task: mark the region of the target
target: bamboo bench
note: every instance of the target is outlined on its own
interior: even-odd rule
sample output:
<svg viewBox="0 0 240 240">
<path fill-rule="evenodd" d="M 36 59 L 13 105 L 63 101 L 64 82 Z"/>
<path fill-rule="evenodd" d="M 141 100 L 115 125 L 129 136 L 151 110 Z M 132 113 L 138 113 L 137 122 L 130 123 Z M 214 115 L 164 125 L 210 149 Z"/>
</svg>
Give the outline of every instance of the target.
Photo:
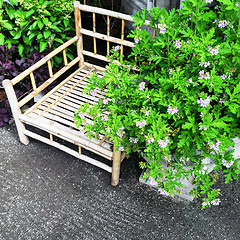
<svg viewBox="0 0 240 240">
<path fill-rule="evenodd" d="M 103 76 L 105 68 L 88 62 L 84 60 L 84 56 L 103 61 L 108 62 L 107 57 L 97 53 L 97 38 L 106 42 L 107 55 L 109 55 L 111 44 L 116 44 L 121 46 L 121 54 L 123 54 L 123 47 L 134 47 L 133 42 L 124 40 L 124 27 L 126 21 L 134 22 L 131 16 L 99 8 L 83 5 L 76 1 L 74 5 L 76 36 L 59 47 L 50 53 L 38 62 L 11 80 L 4 80 L 3 85 L 7 94 L 21 143 L 29 144 L 29 137 L 36 139 L 62 150 L 77 158 L 101 168 L 112 174 L 112 186 L 118 185 L 119 180 L 120 166 L 121 162 L 124 158 L 125 154 L 117 150 L 112 142 L 108 141 L 105 136 L 100 136 L 101 139 L 90 139 L 79 134 L 79 129 L 77 129 L 73 120 L 74 114 L 81 104 L 87 103 L 94 104 L 98 101 L 98 98 L 104 98 L 101 92 L 95 97 L 81 93 L 91 74 L 94 72 Z M 68 76 L 54 88 L 42 97 L 40 101 L 31 104 L 26 111 L 23 111 L 24 106 L 31 103 L 33 98 L 55 81 L 69 69 L 77 65 L 77 70 L 72 73 Z M 33 90 L 20 100 L 18 100 L 15 93 L 14 86 L 29 76 Z M 49 78 L 41 85 L 37 87 L 34 77 L 34 71 L 45 64 L 48 66 L 49 74 Z M 119 38 L 110 36 L 110 18 L 121 20 L 121 37 Z M 51 65 L 51 59 L 62 51 L 65 66 L 54 74 Z M 82 28 L 81 11 L 92 13 L 93 25 L 93 31 Z M 105 16 L 107 28 L 107 34 L 103 34 L 96 31 L 96 14 Z M 113 161 L 111 165 L 82 154 L 81 148 L 91 151 L 106 159 Z M 77 57 L 69 62 L 66 53 L 66 48 L 76 42 L 77 48 Z M 94 47 L 92 52 L 86 49 L 83 43 L 84 36 L 92 37 Z M 63 143 L 68 142 L 77 146 L 76 150 Z M 39 131 L 32 131 L 36 128 L 45 133 L 40 135 Z M 62 139 L 65 141 L 58 141 Z"/>
</svg>

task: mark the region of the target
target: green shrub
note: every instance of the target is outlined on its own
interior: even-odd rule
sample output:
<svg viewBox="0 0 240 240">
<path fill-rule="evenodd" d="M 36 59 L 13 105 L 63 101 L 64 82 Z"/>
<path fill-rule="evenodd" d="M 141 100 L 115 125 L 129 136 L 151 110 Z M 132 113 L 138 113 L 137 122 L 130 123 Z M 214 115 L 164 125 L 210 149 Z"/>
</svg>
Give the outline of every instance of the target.
<svg viewBox="0 0 240 240">
<path fill-rule="evenodd" d="M 35 50 L 41 52 L 45 51 L 49 52 L 56 48 L 61 44 L 73 37 L 75 34 L 73 12 L 73 1 L 63 0 L 52 0 L 48 1 L 40 0 L 12 0 L 6 1 L 0 0 L 0 45 L 7 43 L 10 48 L 14 44 L 17 48 L 20 55 L 23 57 L 31 48 L 33 45 Z M 62 57 L 55 57 L 54 59 L 58 65 L 62 62 Z M 68 58 L 73 59 L 73 55 L 69 52 L 67 52 Z"/>
</svg>

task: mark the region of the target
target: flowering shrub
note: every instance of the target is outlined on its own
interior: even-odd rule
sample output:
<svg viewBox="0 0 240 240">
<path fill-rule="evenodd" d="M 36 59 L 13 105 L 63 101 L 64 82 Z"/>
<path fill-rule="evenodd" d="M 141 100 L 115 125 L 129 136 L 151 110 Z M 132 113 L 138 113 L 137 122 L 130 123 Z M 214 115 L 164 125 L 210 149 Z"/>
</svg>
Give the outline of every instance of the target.
<svg viewBox="0 0 240 240">
<path fill-rule="evenodd" d="M 238 179 L 240 171 L 239 160 L 234 158 L 230 147 L 234 146 L 233 138 L 240 136 L 239 129 L 239 101 L 240 84 L 238 79 L 240 72 L 240 42 L 239 38 L 240 30 L 240 10 L 237 0 L 218 0 L 222 4 L 211 11 L 207 6 L 212 0 L 184 0 L 182 10 L 172 10 L 168 13 L 165 9 L 153 8 L 147 14 L 146 10 L 134 16 L 135 24 L 141 27 L 147 18 L 151 16 L 150 26 L 157 31 L 156 37 L 152 38 L 151 34 L 139 27 L 129 35 L 136 41 L 128 60 L 119 64 L 121 58 L 118 47 L 113 49 L 110 63 L 107 67 L 104 76 L 100 78 L 93 74 L 86 91 L 93 96 L 96 87 L 105 93 L 105 99 L 100 98 L 97 104 L 90 108 L 88 104 L 80 107 L 75 116 L 77 126 L 84 125 L 86 135 L 90 137 L 96 137 L 101 133 L 111 137 L 121 151 L 125 151 L 129 154 L 137 150 L 150 159 L 148 163 L 141 163 L 141 167 L 149 170 L 151 179 L 164 195 L 171 195 L 178 194 L 182 186 L 181 179 L 193 177 L 196 187 L 189 193 L 195 197 L 203 197 L 203 208 L 220 204 L 219 194 L 221 190 L 213 188 L 216 181 L 216 174 L 211 174 L 204 164 L 206 158 L 213 159 L 214 169 L 224 171 L 226 183 L 234 179 Z M 94 117 L 94 124 L 88 124 L 85 118 L 80 116 L 86 112 Z M 130 70 L 135 64 L 139 67 L 139 72 Z M 163 169 L 161 161 L 166 161 L 168 167 Z"/>
</svg>

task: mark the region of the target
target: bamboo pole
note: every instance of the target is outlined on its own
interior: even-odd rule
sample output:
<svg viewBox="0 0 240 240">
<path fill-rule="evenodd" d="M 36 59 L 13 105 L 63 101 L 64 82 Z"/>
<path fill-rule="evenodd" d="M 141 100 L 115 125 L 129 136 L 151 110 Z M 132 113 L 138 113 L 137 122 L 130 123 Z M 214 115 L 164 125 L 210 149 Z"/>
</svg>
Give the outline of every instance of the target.
<svg viewBox="0 0 240 240">
<path fill-rule="evenodd" d="M 104 56 L 99 54 L 95 54 L 91 52 L 84 50 L 82 51 L 83 55 L 89 56 L 103 61 L 109 62 L 108 58 Z"/>
<path fill-rule="evenodd" d="M 131 15 L 124 14 L 117 12 L 96 7 L 91 7 L 93 6 L 79 4 L 79 6 L 78 4 L 80 10 L 87 12 L 89 12 L 93 13 L 93 12 L 97 14 L 100 14 L 120 19 L 124 19 L 124 20 L 133 22 L 133 20 L 131 16 Z"/>
<path fill-rule="evenodd" d="M 106 139 L 107 136 L 105 135 L 101 140 L 98 145 L 101 146 Z"/>
<path fill-rule="evenodd" d="M 28 136 L 37 140 L 42 141 L 42 142 L 57 148 L 79 159 L 89 163 L 102 169 L 110 173 L 112 172 L 112 168 L 107 165 L 96 160 L 81 154 L 80 156 L 79 153 L 57 142 L 52 142 L 48 139 L 44 137 L 32 132 L 28 130 L 25 130 L 24 133 Z"/>
<path fill-rule="evenodd" d="M 61 75 L 74 65 L 79 61 L 79 58 L 77 57 L 66 66 L 64 67 L 55 74 L 50 78 L 42 84 L 33 92 L 32 92 L 21 100 L 19 103 L 19 107 L 21 107 L 31 100 L 33 98 L 40 92 L 43 90 L 59 77 Z M 70 76 L 72 76 L 71 74 Z"/>
<path fill-rule="evenodd" d="M 14 78 L 14 79 L 10 80 L 13 82 L 13 86 L 14 85 L 20 81 L 32 72 L 36 70 L 38 68 L 44 64 L 54 56 L 70 45 L 78 40 L 78 38 L 76 35 L 75 37 L 71 39 L 65 43 L 60 46 L 56 49 L 47 55 L 39 61 Z"/>
<path fill-rule="evenodd" d="M 123 161 L 126 156 L 126 152 L 123 152 L 121 155 L 121 163 Z"/>
<path fill-rule="evenodd" d="M 24 133 L 25 128 L 24 124 L 20 121 L 19 116 L 21 115 L 21 111 L 19 106 L 18 105 L 18 101 L 14 90 L 12 81 L 8 80 L 4 80 L 2 83 L 2 84 L 4 87 L 10 104 L 12 112 L 16 125 L 19 137 L 21 142 L 26 145 L 29 143 L 29 139 L 28 138 Z"/>
<path fill-rule="evenodd" d="M 107 16 L 107 36 L 109 39 L 110 35 L 110 18 L 111 17 Z M 110 44 L 108 39 L 107 44 L 107 54 L 109 57 L 110 53 Z"/>
<path fill-rule="evenodd" d="M 66 52 L 66 49 L 63 50 L 63 54 L 64 64 L 65 66 L 69 64 L 68 63 Z"/>
<path fill-rule="evenodd" d="M 50 132 L 50 141 L 53 142 L 53 136 Z"/>
<path fill-rule="evenodd" d="M 75 22 L 76 36 L 78 37 L 77 44 L 77 52 L 78 56 L 80 59 L 79 63 L 79 67 L 83 65 L 84 65 L 84 57 L 82 53 L 83 49 L 83 40 L 82 33 L 80 31 L 82 27 L 81 20 L 81 14 L 79 8 L 80 3 L 77 1 L 75 1 L 74 4 L 74 10 Z"/>
<path fill-rule="evenodd" d="M 121 150 L 120 152 L 117 148 L 116 150 L 116 147 L 114 143 L 113 150 L 113 155 L 112 172 L 112 183 L 110 183 L 114 186 L 116 186 L 118 184 L 119 180 L 120 171 L 121 157 Z"/>
<path fill-rule="evenodd" d="M 37 87 L 36 89 L 36 84 L 35 79 L 32 71 L 30 74 L 31 83 L 34 91 L 36 91 Z"/>
<path fill-rule="evenodd" d="M 37 120 L 33 118 L 29 117 L 25 115 L 20 115 L 20 120 L 35 127 L 43 130 L 65 140 L 75 144 L 80 145 L 90 151 L 100 155 L 110 160 L 113 156 L 113 152 L 112 151 L 100 146 L 98 146 L 98 144 L 92 142 L 92 141 L 82 138 L 82 137 L 71 134 L 70 131 L 64 130 L 59 127 L 60 124 L 55 124 L 51 121 L 52 122 L 49 121 L 45 122 L 41 120 Z"/>
<path fill-rule="evenodd" d="M 121 33 L 121 41 L 124 41 L 124 30 L 125 24 L 124 20 L 122 20 Z M 121 49 L 120 54 L 123 55 L 123 44 L 121 44 Z M 123 58 L 121 58 L 120 60 L 122 63 L 123 59 Z"/>
<path fill-rule="evenodd" d="M 156 32 L 155 28 L 154 30 L 153 28 L 152 37 L 153 38 L 155 38 Z"/>
<path fill-rule="evenodd" d="M 78 146 L 78 152 L 80 156 L 82 154 L 81 147 L 82 146 Z"/>
<path fill-rule="evenodd" d="M 47 61 L 48 65 L 49 75 L 51 79 L 53 76 L 53 72 L 51 64 L 51 60 L 49 60 Z"/>
<path fill-rule="evenodd" d="M 121 45 L 121 44 L 125 46 L 132 47 L 134 47 L 134 43 L 129 41 L 125 40 L 122 41 L 122 40 L 118 38 L 112 37 L 111 36 L 109 37 L 106 35 L 98 33 L 94 33 L 93 31 L 87 30 L 82 28 L 82 29 L 79 31 L 83 34 L 103 40 L 108 41 Z"/>
<path fill-rule="evenodd" d="M 94 12 L 93 15 L 93 33 L 96 33 L 96 17 Z M 97 54 L 97 52 L 96 39 L 94 36 L 93 40 L 94 46 L 94 54 Z"/>
</svg>

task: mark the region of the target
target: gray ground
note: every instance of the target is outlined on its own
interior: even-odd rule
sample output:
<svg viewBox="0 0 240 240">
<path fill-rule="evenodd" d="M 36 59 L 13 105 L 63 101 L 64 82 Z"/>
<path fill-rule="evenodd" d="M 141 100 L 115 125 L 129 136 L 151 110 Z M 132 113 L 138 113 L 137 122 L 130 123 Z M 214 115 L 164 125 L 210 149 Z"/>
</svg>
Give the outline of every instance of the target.
<svg viewBox="0 0 240 240">
<path fill-rule="evenodd" d="M 24 146 L 19 142 L 14 124 L 0 129 L 0 239 L 79 239 L 138 239 L 160 239 L 173 240 L 198 239 L 218 239 L 235 240 L 240 239 L 240 182 L 232 182 L 222 188 L 221 205 L 210 209 L 201 210 L 201 202 L 196 200 L 191 203 L 181 202 L 164 197 L 149 187 L 138 182 L 141 171 L 138 167 L 138 160 L 135 155 L 122 163 L 120 183 L 117 187 L 111 187 L 110 182 L 110 174 L 102 170 L 78 160 L 56 149 L 42 143 L 32 140 L 28 146 Z M 218 185 L 224 185 L 221 178 Z"/>
</svg>

